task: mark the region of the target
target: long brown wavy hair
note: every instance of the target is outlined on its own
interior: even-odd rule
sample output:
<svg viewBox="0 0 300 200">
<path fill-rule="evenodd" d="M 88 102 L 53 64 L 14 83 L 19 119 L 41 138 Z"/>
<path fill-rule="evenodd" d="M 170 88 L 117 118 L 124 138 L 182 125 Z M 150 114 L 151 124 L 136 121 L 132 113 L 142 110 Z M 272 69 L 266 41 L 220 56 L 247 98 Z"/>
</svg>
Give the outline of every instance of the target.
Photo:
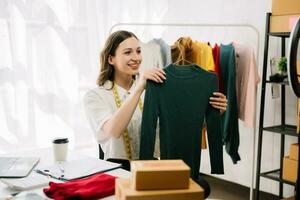
<svg viewBox="0 0 300 200">
<path fill-rule="evenodd" d="M 115 56 L 116 50 L 121 42 L 131 37 L 135 37 L 137 39 L 136 35 L 131 32 L 122 30 L 112 33 L 107 39 L 105 45 L 100 55 L 100 71 L 99 75 L 97 79 L 97 85 L 100 86 L 104 85 L 104 84 L 107 80 L 114 81 L 114 66 L 110 64 L 109 64 L 108 60 L 109 56 Z"/>
</svg>

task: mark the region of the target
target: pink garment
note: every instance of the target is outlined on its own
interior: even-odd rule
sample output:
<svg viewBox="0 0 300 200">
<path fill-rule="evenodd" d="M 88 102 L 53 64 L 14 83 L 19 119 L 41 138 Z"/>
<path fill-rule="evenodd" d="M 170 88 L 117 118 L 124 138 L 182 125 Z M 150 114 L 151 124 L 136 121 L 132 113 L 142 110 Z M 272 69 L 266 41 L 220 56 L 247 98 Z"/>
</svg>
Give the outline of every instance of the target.
<svg viewBox="0 0 300 200">
<path fill-rule="evenodd" d="M 254 51 L 251 47 L 242 45 L 235 43 L 233 43 L 234 48 L 236 53 L 236 87 L 237 99 L 239 114 L 239 118 L 243 121 L 245 126 L 249 128 L 254 128 L 255 124 L 256 106 L 256 101 L 257 85 L 260 81 L 260 78 L 257 69 L 255 56 Z"/>
</svg>

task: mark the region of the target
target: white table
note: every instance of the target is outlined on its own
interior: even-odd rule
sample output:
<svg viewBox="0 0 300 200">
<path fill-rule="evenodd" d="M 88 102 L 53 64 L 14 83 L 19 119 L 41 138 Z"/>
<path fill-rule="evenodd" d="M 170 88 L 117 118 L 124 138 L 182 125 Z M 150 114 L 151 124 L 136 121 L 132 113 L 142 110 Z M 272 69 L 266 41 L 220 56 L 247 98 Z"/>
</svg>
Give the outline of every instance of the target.
<svg viewBox="0 0 300 200">
<path fill-rule="evenodd" d="M 36 167 L 40 167 L 47 166 L 54 164 L 54 162 L 52 152 L 50 148 L 46 148 L 42 149 L 37 149 L 29 151 L 10 154 L 9 155 L 10 156 L 15 156 L 30 157 L 28 156 L 40 157 L 40 161 Z M 32 194 L 33 193 L 41 196 L 41 199 L 49 199 L 44 194 L 42 190 L 42 189 L 46 187 L 42 187 L 31 190 L 21 192 L 12 199 L 27 199 L 29 200 L 28 195 Z M 10 194 L 16 193 L 15 192 L 17 191 L 11 189 L 1 182 L 0 183 L 0 200 L 8 198 L 9 200 Z M 105 173 L 118 177 L 126 178 L 130 178 L 131 173 L 125 170 L 121 169 L 116 169 Z M 73 152 L 69 152 L 68 159 L 69 160 L 75 160 L 86 157 L 86 155 L 84 155 L 80 154 L 80 151 L 71 151 Z M 109 197 L 103 198 L 106 200 L 114 200 L 115 196 L 114 195 Z M 58 182 L 57 180 L 53 179 L 48 179 L 51 181 Z"/>
</svg>

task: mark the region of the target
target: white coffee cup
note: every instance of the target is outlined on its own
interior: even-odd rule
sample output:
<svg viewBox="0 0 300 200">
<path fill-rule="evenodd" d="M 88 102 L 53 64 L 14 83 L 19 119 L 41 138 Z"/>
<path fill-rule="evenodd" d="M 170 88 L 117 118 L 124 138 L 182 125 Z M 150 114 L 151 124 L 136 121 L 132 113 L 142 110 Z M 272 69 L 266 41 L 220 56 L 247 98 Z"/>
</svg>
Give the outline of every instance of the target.
<svg viewBox="0 0 300 200">
<path fill-rule="evenodd" d="M 66 161 L 67 157 L 68 149 L 68 145 L 69 141 L 68 138 L 56 138 L 52 141 L 53 145 L 53 150 L 54 160 L 57 161 Z"/>
</svg>

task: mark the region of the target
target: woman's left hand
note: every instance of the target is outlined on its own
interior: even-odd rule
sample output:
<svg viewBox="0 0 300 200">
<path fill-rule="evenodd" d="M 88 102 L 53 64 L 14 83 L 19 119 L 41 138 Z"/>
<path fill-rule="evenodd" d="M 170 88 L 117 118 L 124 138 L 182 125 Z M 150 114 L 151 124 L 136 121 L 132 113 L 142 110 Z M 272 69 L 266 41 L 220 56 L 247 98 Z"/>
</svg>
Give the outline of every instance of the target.
<svg viewBox="0 0 300 200">
<path fill-rule="evenodd" d="M 226 111 L 227 107 L 227 101 L 226 96 L 222 93 L 218 92 L 214 92 L 213 95 L 215 96 L 211 97 L 210 98 L 210 103 L 214 108 L 219 109 L 220 109 L 221 114 L 222 114 Z"/>
</svg>

